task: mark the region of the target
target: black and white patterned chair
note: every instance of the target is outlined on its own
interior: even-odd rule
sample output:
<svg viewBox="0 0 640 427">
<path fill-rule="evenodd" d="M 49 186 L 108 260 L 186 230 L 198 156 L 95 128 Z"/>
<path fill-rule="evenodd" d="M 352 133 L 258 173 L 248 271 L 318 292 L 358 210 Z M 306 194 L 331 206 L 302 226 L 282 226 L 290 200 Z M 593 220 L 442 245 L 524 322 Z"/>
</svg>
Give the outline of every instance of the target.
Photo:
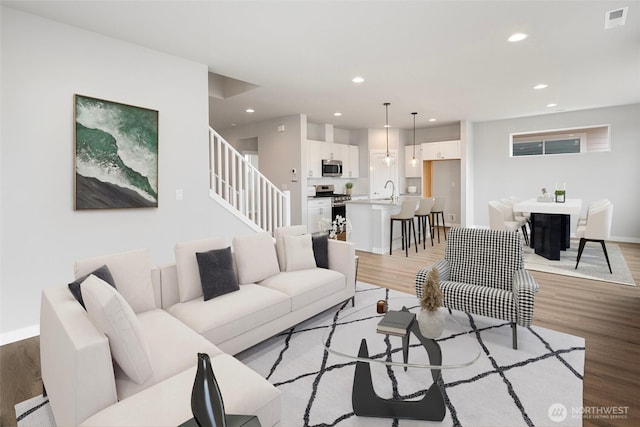
<svg viewBox="0 0 640 427">
<path fill-rule="evenodd" d="M 525 327 L 530 326 L 533 320 L 534 296 L 538 289 L 538 284 L 528 271 L 524 269 L 524 255 L 522 242 L 517 232 L 510 231 L 464 228 L 451 228 L 445 248 L 445 257 L 431 265 L 420 269 L 416 275 L 415 285 L 418 298 L 422 297 L 422 285 L 432 267 L 438 269 L 443 297 L 443 305 L 447 308 L 504 320 L 511 322 L 512 332 L 513 348 L 517 349 L 517 324 Z"/>
</svg>

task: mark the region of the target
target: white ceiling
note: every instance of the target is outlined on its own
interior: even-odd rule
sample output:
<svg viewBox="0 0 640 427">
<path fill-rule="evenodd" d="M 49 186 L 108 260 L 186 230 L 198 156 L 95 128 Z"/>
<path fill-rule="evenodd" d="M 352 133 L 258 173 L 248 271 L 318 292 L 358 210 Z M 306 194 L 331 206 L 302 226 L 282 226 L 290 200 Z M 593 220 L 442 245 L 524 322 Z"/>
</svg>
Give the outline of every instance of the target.
<svg viewBox="0 0 640 427">
<path fill-rule="evenodd" d="M 1 1 L 4 5 L 205 64 L 213 72 L 260 86 L 254 89 L 225 99 L 211 98 L 212 126 L 220 128 L 305 112 L 312 123 L 331 123 L 340 128 L 376 128 L 384 125 L 384 102 L 390 102 L 389 119 L 392 127 L 412 128 L 412 111 L 417 111 L 417 127 L 428 127 L 431 116 L 438 119 L 435 125 L 460 120 L 483 121 L 640 102 L 640 1 L 309 1 L 287 2 L 265 1 Z M 606 11 L 629 6 L 626 26 L 604 30 Z M 526 32 L 530 37 L 516 44 L 505 41 L 514 32 Z M 350 81 L 356 75 L 364 76 L 365 82 L 357 86 Z M 536 91 L 531 88 L 538 83 L 547 83 L 549 88 Z M 251 115 L 244 111 L 249 107 L 257 111 Z M 338 118 L 332 115 L 338 110 L 344 115 Z M 551 102 L 559 104 L 553 108 L 545 107 Z"/>
</svg>

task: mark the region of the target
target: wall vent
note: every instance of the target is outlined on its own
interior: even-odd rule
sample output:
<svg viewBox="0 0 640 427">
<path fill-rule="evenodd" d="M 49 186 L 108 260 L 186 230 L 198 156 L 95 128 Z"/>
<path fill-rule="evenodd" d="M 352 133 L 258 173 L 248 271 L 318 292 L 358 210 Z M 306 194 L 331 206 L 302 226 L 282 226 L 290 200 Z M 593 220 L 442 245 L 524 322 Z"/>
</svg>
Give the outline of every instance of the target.
<svg viewBox="0 0 640 427">
<path fill-rule="evenodd" d="M 628 11 L 628 7 L 623 7 L 625 8 L 621 8 L 609 11 L 605 13 L 605 23 L 604 28 L 609 29 L 625 25 Z"/>
</svg>

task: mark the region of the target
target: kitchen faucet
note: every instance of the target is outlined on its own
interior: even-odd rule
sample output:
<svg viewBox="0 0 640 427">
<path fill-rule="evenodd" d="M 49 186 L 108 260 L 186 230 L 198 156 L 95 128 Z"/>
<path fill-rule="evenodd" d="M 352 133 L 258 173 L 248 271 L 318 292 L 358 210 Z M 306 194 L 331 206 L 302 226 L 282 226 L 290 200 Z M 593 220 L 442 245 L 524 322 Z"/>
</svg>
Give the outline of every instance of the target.
<svg viewBox="0 0 640 427">
<path fill-rule="evenodd" d="M 392 180 L 387 180 L 385 183 L 384 188 L 386 189 L 388 184 L 390 183 L 392 186 L 392 190 L 391 199 L 392 203 L 396 203 L 397 202 L 395 194 L 395 186 Z"/>
</svg>

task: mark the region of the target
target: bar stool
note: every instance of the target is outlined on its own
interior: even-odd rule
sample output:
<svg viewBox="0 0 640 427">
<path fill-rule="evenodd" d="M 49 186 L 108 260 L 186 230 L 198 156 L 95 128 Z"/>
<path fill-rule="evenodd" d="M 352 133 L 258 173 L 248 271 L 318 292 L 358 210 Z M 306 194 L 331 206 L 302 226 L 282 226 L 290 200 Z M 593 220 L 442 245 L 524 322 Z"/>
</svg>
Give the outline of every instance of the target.
<svg viewBox="0 0 640 427">
<path fill-rule="evenodd" d="M 416 254 L 418 251 L 414 220 L 414 216 L 416 207 L 416 202 L 415 201 L 403 201 L 401 205 L 401 209 L 400 213 L 390 216 L 390 255 L 392 254 L 393 228 L 394 221 L 401 221 L 402 233 L 402 247 L 405 251 L 405 256 L 408 256 L 408 248 L 410 245 L 410 236 L 409 232 L 413 229 L 414 241 L 416 248 Z"/>
<path fill-rule="evenodd" d="M 440 235 L 439 214 L 442 218 L 442 223 L 444 238 L 446 241 L 446 227 L 444 213 L 445 206 L 447 198 L 435 198 L 435 200 L 432 210 L 431 208 L 432 220 L 432 225 L 436 225 L 434 226 L 437 227 L 438 241 L 440 244 Z"/>
<path fill-rule="evenodd" d="M 431 239 L 431 243 L 433 247 L 433 231 L 430 218 L 431 212 L 434 202 L 434 198 L 424 198 L 419 201 L 418 209 L 415 211 L 415 215 L 418 219 L 418 244 L 421 238 L 423 243 L 423 249 L 426 249 L 426 241 L 427 221 L 429 224 L 429 232 Z"/>
</svg>

